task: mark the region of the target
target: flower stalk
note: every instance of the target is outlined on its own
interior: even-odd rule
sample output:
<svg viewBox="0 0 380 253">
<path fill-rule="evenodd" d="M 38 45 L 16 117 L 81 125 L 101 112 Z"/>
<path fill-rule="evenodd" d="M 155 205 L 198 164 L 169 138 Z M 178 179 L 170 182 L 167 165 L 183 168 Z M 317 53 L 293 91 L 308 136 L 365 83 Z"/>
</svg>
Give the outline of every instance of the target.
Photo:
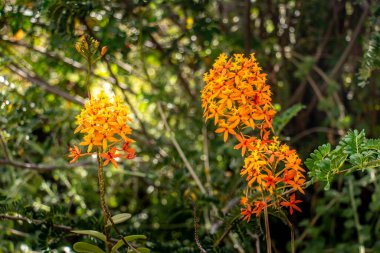
<svg viewBox="0 0 380 253">
<path fill-rule="evenodd" d="M 89 98 L 81 112 L 77 117 L 75 133 L 79 132 L 85 135 L 79 146 L 87 146 L 87 153 L 82 153 L 81 149 L 77 146 L 69 148 L 71 161 L 70 163 L 76 162 L 80 157 L 87 156 L 96 155 L 98 164 L 97 174 L 100 199 L 103 217 L 103 231 L 106 238 L 106 246 L 107 252 L 111 252 L 112 246 L 110 243 L 110 230 L 107 225 L 109 220 L 112 225 L 112 227 L 120 237 L 123 243 L 134 252 L 140 252 L 127 241 L 116 226 L 113 220 L 105 199 L 105 188 L 104 171 L 103 167 L 112 164 L 116 169 L 118 166 L 116 159 L 119 158 L 131 159 L 135 158 L 135 150 L 129 146 L 135 141 L 127 137 L 132 133 L 132 129 L 126 124 L 132 120 L 128 115 L 130 110 L 117 95 L 111 99 L 103 90 L 99 95 L 92 97 L 89 88 L 89 81 L 93 64 L 99 60 L 107 52 L 107 47 L 102 48 L 100 54 L 96 57 L 99 45 L 99 42 L 89 36 L 86 35 L 81 37 L 75 46 L 76 50 L 84 57 L 88 64 L 88 69 L 86 79 L 86 87 L 89 94 Z"/>
<path fill-rule="evenodd" d="M 103 217 L 103 232 L 107 238 L 106 243 L 106 248 L 109 253 L 111 250 L 111 245 L 109 242 L 110 235 L 109 230 L 106 225 L 107 225 L 108 216 L 107 212 L 107 208 L 105 198 L 105 189 L 104 176 L 104 172 L 102 163 L 101 158 L 98 150 L 97 155 L 98 167 L 97 172 L 98 182 L 99 194 Z"/>
</svg>

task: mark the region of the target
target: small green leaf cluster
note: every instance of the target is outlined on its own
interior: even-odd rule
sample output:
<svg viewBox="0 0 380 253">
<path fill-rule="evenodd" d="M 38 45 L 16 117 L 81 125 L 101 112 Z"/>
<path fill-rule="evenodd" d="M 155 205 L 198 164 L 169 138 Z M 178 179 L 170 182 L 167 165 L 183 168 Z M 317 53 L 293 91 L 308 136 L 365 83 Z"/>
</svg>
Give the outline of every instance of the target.
<svg viewBox="0 0 380 253">
<path fill-rule="evenodd" d="M 349 173 L 360 170 L 363 170 L 380 166 L 380 139 L 367 139 L 365 136 L 365 131 L 351 130 L 341 140 L 337 146 L 333 150 L 330 144 L 325 144 L 317 148 L 304 163 L 308 168 L 312 183 L 318 181 L 325 182 L 325 190 L 329 189 L 335 175 L 343 173 Z"/>
<path fill-rule="evenodd" d="M 104 253 L 109 251 L 103 250 L 96 245 L 90 243 L 84 242 L 78 242 L 73 245 L 74 250 L 79 253 Z M 111 243 L 104 234 L 98 231 L 92 230 L 72 230 L 71 233 L 86 235 L 98 239 L 102 241 L 107 245 L 107 244 Z M 123 222 L 131 218 L 131 214 L 127 213 L 122 213 L 116 215 L 112 217 L 114 224 L 118 224 Z M 129 243 L 130 242 L 135 241 L 139 239 L 143 239 L 144 240 L 148 238 L 144 235 L 130 235 L 124 237 L 124 240 Z M 118 252 L 118 249 L 124 245 L 124 241 L 120 238 L 112 247 L 110 253 Z M 147 248 L 143 247 L 139 247 L 135 249 L 141 253 L 148 253 L 151 251 Z M 109 221 L 107 227 L 112 225 Z M 132 250 L 128 250 L 128 252 L 137 252 Z"/>
</svg>

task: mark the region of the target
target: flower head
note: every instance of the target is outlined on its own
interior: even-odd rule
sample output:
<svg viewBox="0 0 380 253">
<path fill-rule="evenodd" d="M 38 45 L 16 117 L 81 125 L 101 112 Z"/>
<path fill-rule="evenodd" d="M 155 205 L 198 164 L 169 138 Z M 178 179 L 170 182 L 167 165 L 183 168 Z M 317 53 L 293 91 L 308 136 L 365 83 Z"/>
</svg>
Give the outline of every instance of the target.
<svg viewBox="0 0 380 253">
<path fill-rule="evenodd" d="M 110 161 L 117 168 L 117 164 L 115 158 L 123 156 L 117 151 L 121 151 L 125 153 L 127 159 L 133 159 L 135 156 L 135 151 L 128 145 L 135 141 L 128 137 L 132 133 L 132 129 L 126 124 L 132 121 L 129 115 L 129 108 L 122 103 L 121 99 L 117 96 L 111 99 L 102 91 L 98 96 L 92 98 L 87 102 L 79 115 L 77 116 L 75 133 L 84 133 L 83 140 L 80 144 L 82 146 L 87 146 L 87 154 L 91 154 L 99 151 L 101 158 L 105 159 L 103 164 L 107 166 Z M 71 161 L 74 162 L 78 159 L 77 149 L 76 145 L 75 147 L 69 150 L 73 153 L 69 156 L 75 158 Z M 121 150 L 117 149 L 116 145 L 123 145 Z"/>
<path fill-rule="evenodd" d="M 224 139 L 227 140 L 228 133 L 233 134 L 245 128 L 260 129 L 261 132 L 266 132 L 271 128 L 271 124 L 275 111 L 271 103 L 271 93 L 269 85 L 266 84 L 266 74 L 261 72 L 260 68 L 253 53 L 249 58 L 244 57 L 243 54 L 236 54 L 229 60 L 225 54 L 221 54 L 209 72 L 204 75 L 204 81 L 207 83 L 202 91 L 202 107 L 204 110 L 204 115 L 205 119 L 214 118 L 215 125 L 218 125 L 218 133 L 224 133 Z"/>
</svg>

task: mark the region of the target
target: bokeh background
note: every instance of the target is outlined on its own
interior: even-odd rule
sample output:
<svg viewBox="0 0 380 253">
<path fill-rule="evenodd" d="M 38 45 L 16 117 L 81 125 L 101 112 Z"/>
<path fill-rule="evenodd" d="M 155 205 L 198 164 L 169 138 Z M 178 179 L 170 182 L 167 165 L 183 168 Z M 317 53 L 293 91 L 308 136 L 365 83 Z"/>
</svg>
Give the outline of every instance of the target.
<svg viewBox="0 0 380 253">
<path fill-rule="evenodd" d="M 104 88 L 108 93 L 120 95 L 131 109 L 137 158 L 123 163 L 118 169 L 106 168 L 107 201 L 113 213 L 128 212 L 133 217 L 119 227 L 126 234 L 145 234 L 149 238 L 146 244 L 154 252 L 198 252 L 194 237 L 194 222 L 192 202 L 195 199 L 199 239 L 204 248 L 211 252 L 255 252 L 259 243 L 264 251 L 265 243 L 262 221 L 241 222 L 238 202 L 245 184 L 239 173 L 243 161 L 239 152 L 233 149 L 234 143 L 223 143 L 223 139 L 215 134 L 213 124 L 203 122 L 200 104 L 200 91 L 204 85 L 202 77 L 220 53 L 254 53 L 268 78 L 273 92 L 273 101 L 283 120 L 278 123 L 281 139 L 298 150 L 304 160 L 317 146 L 328 142 L 335 146 L 348 129 L 365 130 L 368 137 L 379 138 L 380 134 L 380 2 L 373 0 L 263 0 L 154 0 L 150 1 L 132 0 L 86 1 L 66 0 L 0 0 L 0 252 L 71 252 L 72 244 L 84 238 L 68 232 L 73 228 L 101 230 L 101 212 L 97 190 L 96 161 L 88 159 L 73 165 L 68 164 L 68 147 L 80 141 L 74 134 L 75 118 L 87 96 L 85 84 L 86 64 L 73 46 L 81 35 L 89 34 L 109 49 L 106 56 L 94 66 L 91 77 L 91 89 L 94 93 Z M 301 206 L 303 211 L 290 217 L 296 228 L 297 252 L 357 252 L 357 235 L 354 212 L 349 208 L 348 185 L 340 176 L 326 193 L 318 183 L 307 189 Z M 367 252 L 380 252 L 380 180 L 377 170 L 352 175 L 361 231 Z M 286 224 L 272 215 L 270 219 L 274 252 L 289 252 L 290 233 Z M 189 173 L 189 167 L 195 170 L 208 193 L 203 195 Z M 10 220 L 8 214 L 17 215 L 25 219 Z"/>
</svg>

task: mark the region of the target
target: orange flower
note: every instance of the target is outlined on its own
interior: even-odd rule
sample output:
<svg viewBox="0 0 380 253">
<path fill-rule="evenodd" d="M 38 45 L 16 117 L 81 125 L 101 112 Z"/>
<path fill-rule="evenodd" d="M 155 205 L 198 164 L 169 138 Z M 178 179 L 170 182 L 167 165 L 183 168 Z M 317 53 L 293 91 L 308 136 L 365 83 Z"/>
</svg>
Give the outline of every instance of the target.
<svg viewBox="0 0 380 253">
<path fill-rule="evenodd" d="M 224 141 L 225 143 L 228 139 L 228 136 L 229 134 L 236 135 L 236 132 L 232 129 L 235 127 L 225 124 L 226 123 L 222 124 L 219 128 L 214 131 L 217 133 L 224 133 Z"/>
<path fill-rule="evenodd" d="M 298 210 L 296 211 L 302 212 L 302 210 L 298 207 L 296 205 L 297 203 L 301 203 L 303 201 L 299 200 L 295 200 L 295 194 L 292 194 L 290 198 L 290 201 L 284 201 L 280 203 L 282 206 L 289 207 L 290 209 L 290 214 L 293 214 L 293 209 Z"/>
<path fill-rule="evenodd" d="M 296 173 L 296 171 L 294 170 L 289 170 L 285 169 L 283 174 L 283 178 L 282 180 L 284 183 L 292 185 L 295 182 L 291 180 L 295 177 Z"/>
<path fill-rule="evenodd" d="M 249 149 L 253 149 L 253 146 L 250 144 L 256 139 L 253 137 L 246 139 L 242 133 L 241 132 L 240 136 L 238 135 L 234 136 L 239 140 L 240 143 L 236 145 L 235 145 L 234 149 L 238 149 L 242 148 L 242 155 L 243 157 L 245 153 L 247 148 Z"/>
<path fill-rule="evenodd" d="M 88 135 L 84 137 L 84 141 L 79 144 L 82 146 L 88 146 L 88 148 L 87 152 L 89 153 L 91 152 L 94 145 L 96 146 L 99 145 L 100 142 L 95 140 L 94 136 L 90 135 Z"/>
<path fill-rule="evenodd" d="M 136 157 L 135 152 L 135 150 L 134 149 L 129 147 L 130 142 L 126 142 L 123 146 L 122 149 L 125 153 L 126 154 L 125 158 L 128 159 L 134 159 Z"/>
<path fill-rule="evenodd" d="M 241 197 L 240 202 L 241 205 L 247 205 L 248 204 L 248 200 L 247 197 Z"/>
<path fill-rule="evenodd" d="M 255 207 L 253 211 L 253 213 L 257 214 L 256 215 L 256 217 L 258 217 L 263 209 L 267 207 L 267 203 L 263 201 L 255 201 L 254 203 Z"/>
<path fill-rule="evenodd" d="M 116 154 L 117 149 L 116 147 L 112 147 L 108 152 L 100 154 L 101 157 L 105 159 L 104 163 L 103 165 L 105 166 L 109 164 L 110 161 L 114 166 L 116 168 L 118 167 L 117 163 L 115 159 L 115 158 L 120 157 L 121 157 L 121 154 Z"/>
<path fill-rule="evenodd" d="M 245 221 L 250 222 L 251 216 L 254 212 L 253 212 L 251 207 L 249 204 L 246 208 L 242 208 L 241 210 L 241 214 L 244 216 L 243 220 L 247 220 Z"/>
<path fill-rule="evenodd" d="M 70 153 L 71 154 L 67 157 L 74 158 L 69 162 L 72 163 L 76 162 L 81 155 L 81 151 L 78 147 L 74 145 L 74 147 L 72 148 L 70 147 L 69 149 Z"/>
<path fill-rule="evenodd" d="M 262 178 L 265 182 L 266 181 L 265 187 L 271 191 L 276 188 L 276 184 L 280 181 L 280 178 L 273 176 L 272 171 L 268 170 L 267 171 L 267 176 L 263 176 Z"/>
<path fill-rule="evenodd" d="M 117 164 L 114 158 L 122 156 L 120 154 L 116 154 L 116 146 L 123 142 L 129 144 L 122 149 L 126 154 L 125 158 L 132 159 L 135 157 L 135 150 L 127 146 L 134 141 L 128 137 L 132 132 L 132 129 L 126 124 L 132 120 L 128 115 L 129 113 L 129 108 L 123 104 L 120 98 L 116 96 L 112 99 L 111 99 L 102 91 L 99 95 L 90 99 L 85 105 L 81 112 L 77 117 L 75 133 L 79 132 L 84 134 L 83 141 L 79 143 L 82 146 L 87 146 L 87 153 L 82 155 L 90 155 L 99 151 L 105 160 L 103 165 L 107 165 L 110 161 L 116 168 Z M 72 152 L 71 157 L 75 158 L 71 162 L 75 162 L 79 156 Z M 96 151 L 92 150 L 96 147 Z"/>
</svg>

